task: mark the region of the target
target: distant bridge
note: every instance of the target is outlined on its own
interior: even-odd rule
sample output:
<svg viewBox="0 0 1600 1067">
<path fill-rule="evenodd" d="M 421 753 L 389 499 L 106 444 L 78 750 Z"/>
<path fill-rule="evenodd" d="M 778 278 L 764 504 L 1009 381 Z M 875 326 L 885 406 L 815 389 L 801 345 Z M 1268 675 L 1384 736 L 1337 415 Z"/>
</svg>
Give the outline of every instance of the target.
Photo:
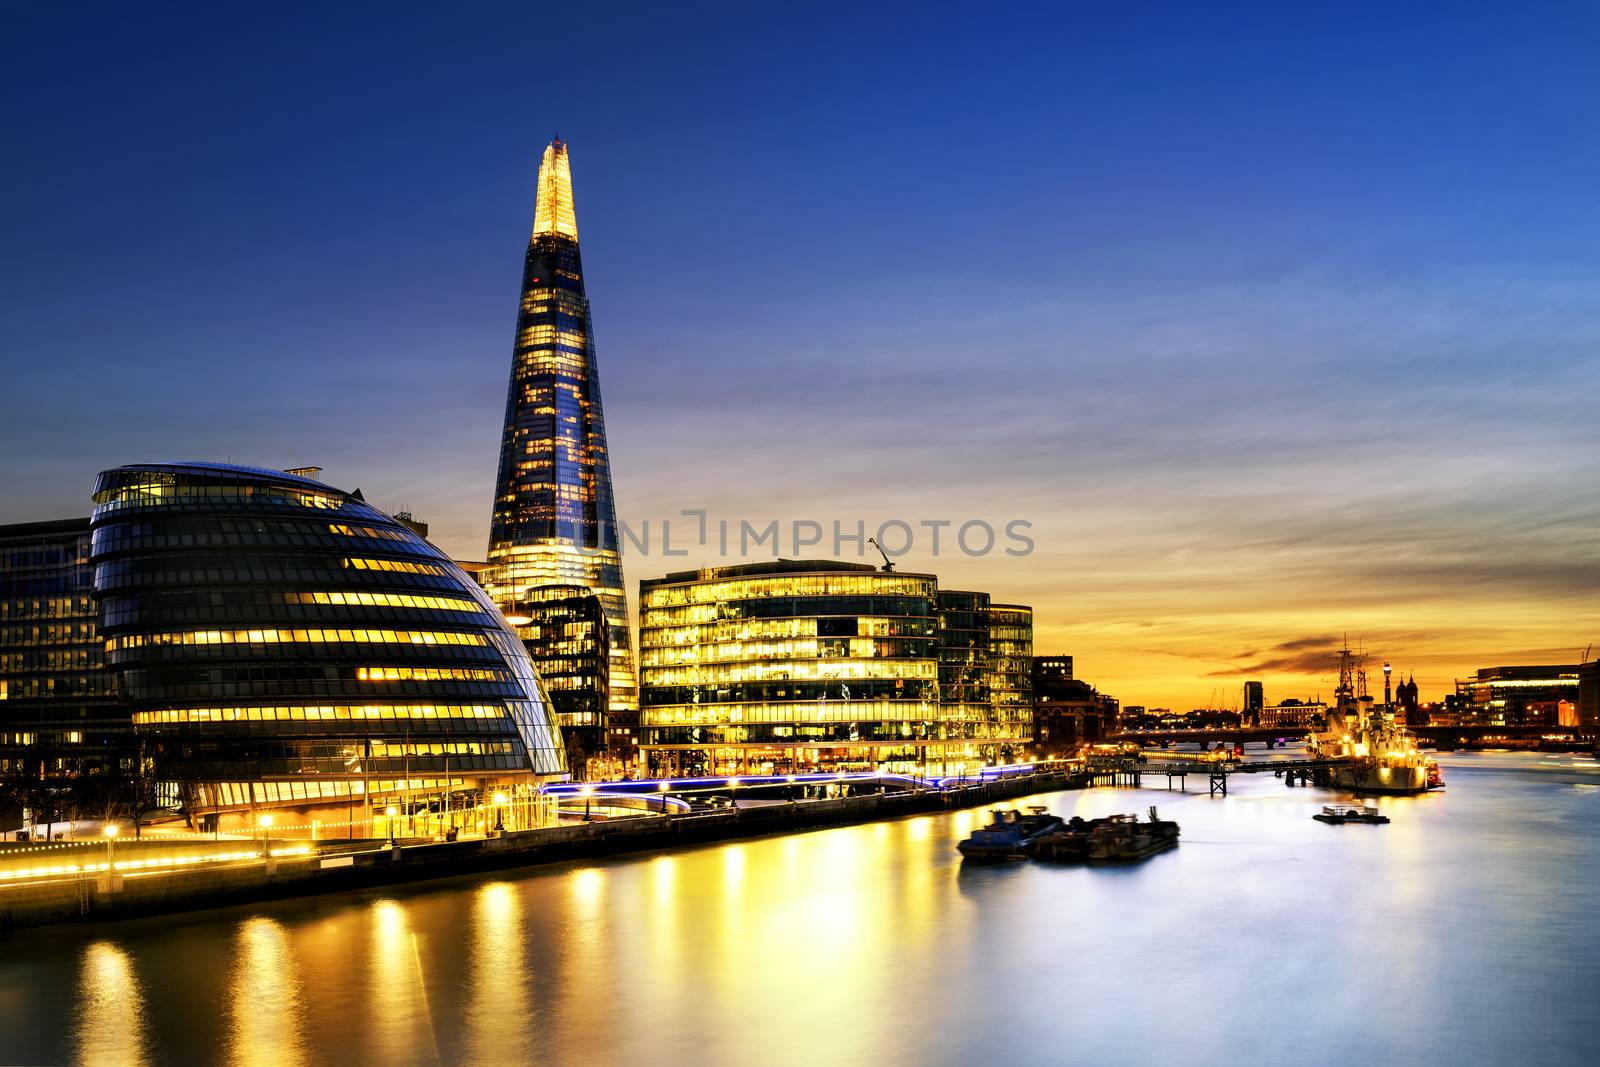
<svg viewBox="0 0 1600 1067">
<path fill-rule="evenodd" d="M 1210 795 L 1226 796 L 1228 792 L 1228 777 L 1233 774 L 1270 773 L 1285 780 L 1287 785 L 1330 785 L 1332 769 L 1355 762 L 1351 757 L 1261 761 L 1145 759 L 1141 756 L 1091 757 L 1087 768 L 1092 784 L 1141 786 L 1143 777 L 1166 777 L 1169 791 L 1176 779 L 1181 791 L 1186 791 L 1187 776 L 1206 775 Z"/>
<path fill-rule="evenodd" d="M 1303 739 L 1309 732 L 1307 727 L 1253 727 L 1221 727 L 1122 731 L 1108 736 L 1107 742 L 1156 743 L 1195 743 L 1222 742 L 1230 744 L 1265 743 L 1278 740 Z M 1580 740 L 1580 728 L 1575 726 L 1549 726 L 1527 725 L 1503 726 L 1476 725 L 1464 726 L 1410 726 L 1407 730 L 1420 740 L 1433 742 L 1446 741 L 1468 744 L 1490 739 L 1535 740 L 1558 737 L 1575 742 Z"/>
</svg>

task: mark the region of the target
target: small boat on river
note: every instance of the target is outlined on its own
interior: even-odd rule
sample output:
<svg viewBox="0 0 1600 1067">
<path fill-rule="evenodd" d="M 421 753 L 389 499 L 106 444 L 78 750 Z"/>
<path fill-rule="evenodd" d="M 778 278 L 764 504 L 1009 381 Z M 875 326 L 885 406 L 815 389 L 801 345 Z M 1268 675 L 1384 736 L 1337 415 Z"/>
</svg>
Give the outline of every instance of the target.
<svg viewBox="0 0 1600 1067">
<path fill-rule="evenodd" d="M 1179 826 L 1174 822 L 1160 819 L 1153 806 L 1149 811 L 1149 821 L 1141 823 L 1136 815 L 1117 815 L 1090 820 L 1075 816 L 1059 830 L 1042 836 L 1033 843 L 1030 852 L 1037 859 L 1059 862 L 1087 861 L 1101 863 L 1132 861 L 1142 859 L 1175 846 L 1179 837 Z"/>
<path fill-rule="evenodd" d="M 1136 815 L 1115 815 L 1092 831 L 1089 838 L 1088 860 L 1092 863 L 1110 863 L 1138 861 L 1176 846 L 1179 838 L 1179 827 L 1175 822 L 1159 819 L 1155 806 L 1149 809 L 1149 821 L 1141 823 Z"/>
<path fill-rule="evenodd" d="M 988 826 L 975 831 L 956 846 L 964 858 L 977 861 L 994 861 L 1026 857 L 1033 842 L 1043 836 L 1057 831 L 1065 825 L 1060 817 L 1046 814 L 1044 807 L 1034 806 L 1024 812 L 1012 809 L 996 809 L 992 811 L 992 821 Z"/>
<path fill-rule="evenodd" d="M 1340 805 L 1324 806 L 1320 813 L 1313 815 L 1313 819 L 1327 824 L 1338 825 L 1349 823 L 1386 824 L 1391 821 L 1388 817 L 1379 813 L 1377 809 L 1363 806 Z"/>
</svg>

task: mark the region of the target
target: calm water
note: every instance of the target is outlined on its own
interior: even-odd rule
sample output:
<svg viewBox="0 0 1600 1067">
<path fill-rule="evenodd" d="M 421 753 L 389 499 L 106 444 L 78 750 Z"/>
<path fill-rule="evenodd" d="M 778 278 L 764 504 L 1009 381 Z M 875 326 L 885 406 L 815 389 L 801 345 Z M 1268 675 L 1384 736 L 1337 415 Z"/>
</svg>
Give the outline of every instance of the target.
<svg viewBox="0 0 1600 1067">
<path fill-rule="evenodd" d="M 1600 970 L 1600 767 L 1569 755 L 1447 755 L 1445 795 L 1383 801 L 1391 826 L 1325 827 L 1308 817 L 1334 794 L 1285 787 L 1267 776 L 1241 780 L 1230 798 L 1105 789 L 1040 797 L 1055 813 L 1094 816 L 1156 804 L 1184 827 L 1181 848 L 1132 869 L 1057 868 L 1027 864 L 963 870 L 952 845 L 984 817 L 977 810 L 420 887 L 103 926 L 0 935 L 0 1059 L 7 1063 L 464 1063 L 819 1064 L 1143 1062 L 1392 1064 L 1593 1063 Z"/>
</svg>

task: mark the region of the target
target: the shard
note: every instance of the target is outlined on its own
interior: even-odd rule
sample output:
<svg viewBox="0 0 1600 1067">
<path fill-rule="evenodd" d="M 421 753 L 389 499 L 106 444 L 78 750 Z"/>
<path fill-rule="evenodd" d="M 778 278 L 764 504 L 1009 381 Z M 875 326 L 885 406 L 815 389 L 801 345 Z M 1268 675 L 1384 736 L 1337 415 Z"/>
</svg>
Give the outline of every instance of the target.
<svg viewBox="0 0 1600 1067">
<path fill-rule="evenodd" d="M 557 138 L 546 147 L 539 173 L 534 225 L 526 254 L 491 527 L 486 584 L 500 609 L 517 624 L 530 614 L 527 606 L 541 597 L 535 591 L 555 586 L 585 588 L 600 598 L 609 628 L 609 709 L 618 713 L 638 707 L 626 598 L 589 302 L 585 294 L 567 145 Z"/>
</svg>

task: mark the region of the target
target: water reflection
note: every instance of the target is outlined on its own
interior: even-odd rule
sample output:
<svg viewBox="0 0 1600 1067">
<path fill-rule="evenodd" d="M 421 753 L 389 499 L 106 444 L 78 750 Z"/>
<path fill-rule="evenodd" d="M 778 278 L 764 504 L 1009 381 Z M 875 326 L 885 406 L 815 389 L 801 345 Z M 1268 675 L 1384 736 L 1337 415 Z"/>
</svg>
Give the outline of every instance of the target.
<svg viewBox="0 0 1600 1067">
<path fill-rule="evenodd" d="M 299 978 L 300 970 L 283 926 L 270 918 L 256 917 L 244 922 L 237 933 L 229 1000 L 229 1059 L 242 1067 L 272 1067 L 302 1063 L 308 1058 L 303 1035 L 303 1009 Z"/>
<path fill-rule="evenodd" d="M 472 911 L 471 963 L 464 1015 L 468 1062 L 478 1064 L 499 1064 L 523 1062 L 531 1049 L 532 1007 L 528 996 L 527 969 L 521 900 L 514 886 L 499 881 L 482 887 L 476 893 Z"/>
<path fill-rule="evenodd" d="M 371 1017 L 368 1030 L 375 1060 L 389 1065 L 439 1062 L 431 1011 L 427 996 L 419 946 L 405 906 L 393 899 L 377 901 L 372 908 L 371 955 L 368 1000 Z"/>
<path fill-rule="evenodd" d="M 1392 826 L 1331 828 L 1310 820 L 1321 805 L 1346 798 L 1253 775 L 1222 796 L 1099 788 L 1017 802 L 1092 817 L 1155 805 L 1184 826 L 1181 847 L 1126 870 L 1022 863 L 964 869 L 954 842 L 989 816 L 978 809 L 418 887 L 381 901 L 331 897 L 261 906 L 254 926 L 210 913 L 114 927 L 0 942 L 0 1061 L 107 1063 L 245 1061 L 360 1063 L 765 1063 L 1126 1062 L 1135 1049 L 1176 1048 L 1191 1065 L 1273 1062 L 1300 1048 L 1318 1062 L 1364 1063 L 1375 1058 L 1487 1067 L 1506 1061 L 1585 1065 L 1594 1060 L 1586 1012 L 1600 978 L 1600 926 L 1593 922 L 1593 887 L 1600 877 L 1600 792 L 1595 774 L 1522 756 L 1449 756 L 1445 794 L 1380 802 Z M 67 1003 L 75 1015 L 71 1029 L 50 1025 Z"/>
<path fill-rule="evenodd" d="M 77 1062 L 98 1067 L 134 1067 L 147 1063 L 143 995 L 128 955 L 122 948 L 108 941 L 99 941 L 88 946 L 83 955 L 78 978 L 77 1025 L 75 1031 L 75 1058 Z"/>
</svg>

